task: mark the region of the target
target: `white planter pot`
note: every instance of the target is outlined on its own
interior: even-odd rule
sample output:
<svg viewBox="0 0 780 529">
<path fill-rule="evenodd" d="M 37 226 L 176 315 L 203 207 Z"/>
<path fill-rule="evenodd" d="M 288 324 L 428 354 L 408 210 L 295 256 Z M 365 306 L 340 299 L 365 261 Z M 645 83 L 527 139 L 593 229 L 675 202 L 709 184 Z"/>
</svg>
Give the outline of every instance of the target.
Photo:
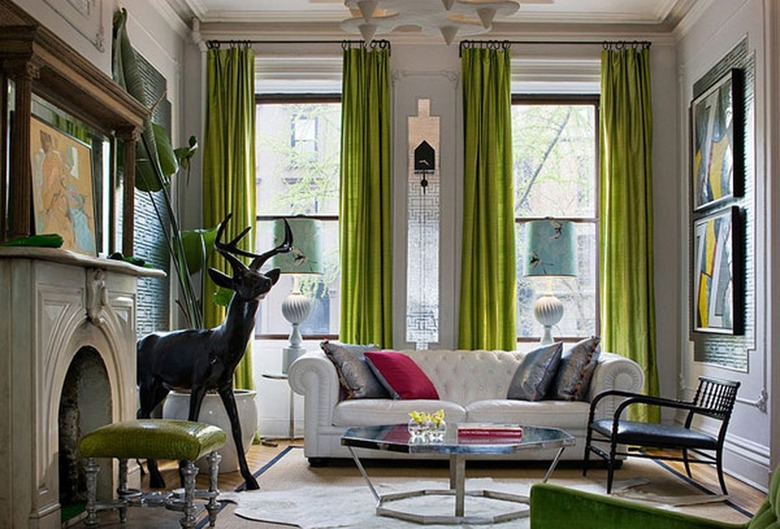
<svg viewBox="0 0 780 529">
<path fill-rule="evenodd" d="M 226 444 L 218 451 L 222 457 L 219 466 L 220 473 L 238 471 L 239 467 L 237 454 L 229 420 L 220 397 L 215 393 L 208 393 L 203 400 L 198 420 L 202 422 L 217 426 L 224 430 L 227 436 Z M 253 390 L 235 389 L 234 393 L 241 427 L 244 452 L 248 452 L 258 426 L 258 412 L 255 397 L 257 392 Z M 171 391 L 166 398 L 163 408 L 163 418 L 188 420 L 190 393 Z M 198 466 L 202 472 L 208 468 L 204 458 L 198 462 Z"/>
</svg>

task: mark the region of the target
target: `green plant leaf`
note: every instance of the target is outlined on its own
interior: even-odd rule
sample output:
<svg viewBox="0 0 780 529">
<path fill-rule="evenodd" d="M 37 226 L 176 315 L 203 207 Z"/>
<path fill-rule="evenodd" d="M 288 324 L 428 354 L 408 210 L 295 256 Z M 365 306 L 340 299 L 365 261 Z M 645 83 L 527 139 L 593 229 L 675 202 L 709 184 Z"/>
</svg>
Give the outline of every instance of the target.
<svg viewBox="0 0 780 529">
<path fill-rule="evenodd" d="M 174 152 L 180 166 L 185 170 L 189 168 L 190 161 L 197 151 L 199 147 L 196 136 L 190 136 L 188 146 L 175 149 Z"/>
<path fill-rule="evenodd" d="M 213 301 L 215 305 L 222 306 L 228 306 L 233 295 L 235 291 L 221 287 L 218 287 L 218 289 L 213 295 Z"/>
<path fill-rule="evenodd" d="M 167 132 L 160 124 L 152 123 L 162 174 L 167 178 L 179 171 L 179 163 Z"/>
<path fill-rule="evenodd" d="M 217 227 L 208 230 L 204 229 L 186 230 L 181 232 L 182 241 L 184 249 L 184 255 L 188 270 L 192 274 L 199 272 L 203 266 L 204 260 L 207 261 L 214 249 L 214 245 L 216 237 Z"/>
</svg>

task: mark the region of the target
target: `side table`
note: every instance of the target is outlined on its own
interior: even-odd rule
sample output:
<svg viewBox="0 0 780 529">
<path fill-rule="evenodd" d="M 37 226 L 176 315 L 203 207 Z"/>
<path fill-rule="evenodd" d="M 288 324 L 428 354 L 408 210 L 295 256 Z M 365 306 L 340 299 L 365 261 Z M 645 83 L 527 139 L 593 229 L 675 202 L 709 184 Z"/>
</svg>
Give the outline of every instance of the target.
<svg viewBox="0 0 780 529">
<path fill-rule="evenodd" d="M 295 437 L 295 418 L 294 397 L 294 393 L 287 383 L 289 395 L 289 415 L 288 438 L 293 441 Z M 273 373 L 268 372 L 262 373 L 262 377 L 273 380 L 281 380 L 286 382 L 288 379 L 288 374 L 284 373 Z"/>
</svg>

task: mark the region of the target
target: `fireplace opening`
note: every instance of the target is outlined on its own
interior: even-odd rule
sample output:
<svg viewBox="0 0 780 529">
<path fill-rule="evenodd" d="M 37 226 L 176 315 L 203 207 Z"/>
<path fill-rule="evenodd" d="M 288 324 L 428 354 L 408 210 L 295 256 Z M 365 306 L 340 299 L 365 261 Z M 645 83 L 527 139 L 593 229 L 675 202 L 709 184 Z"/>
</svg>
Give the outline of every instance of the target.
<svg viewBox="0 0 780 529">
<path fill-rule="evenodd" d="M 110 383 L 105 365 L 98 351 L 92 347 L 85 346 L 78 351 L 68 369 L 63 386 L 59 409 L 59 491 L 63 522 L 77 516 L 83 511 L 86 500 L 86 480 L 85 463 L 78 450 L 78 442 L 82 436 L 99 427 L 112 422 L 112 408 Z M 98 491 L 111 488 L 110 471 L 98 476 Z"/>
</svg>

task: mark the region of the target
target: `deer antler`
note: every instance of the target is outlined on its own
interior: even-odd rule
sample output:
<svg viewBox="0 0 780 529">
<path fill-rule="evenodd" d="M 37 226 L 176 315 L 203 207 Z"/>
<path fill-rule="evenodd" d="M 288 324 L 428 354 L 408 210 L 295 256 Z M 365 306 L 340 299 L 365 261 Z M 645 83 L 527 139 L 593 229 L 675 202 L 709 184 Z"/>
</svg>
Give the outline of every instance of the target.
<svg viewBox="0 0 780 529">
<path fill-rule="evenodd" d="M 250 231 L 251 227 L 247 227 L 237 236 L 228 243 L 222 243 L 221 240 L 226 224 L 232 216 L 232 212 L 219 224 L 215 242 L 215 248 L 234 266 L 244 266 L 242 262 L 235 257 L 237 255 L 254 258 L 248 268 L 252 270 L 257 270 L 270 258 L 277 254 L 288 252 L 292 249 L 293 237 L 291 229 L 286 219 L 284 219 L 285 227 L 285 239 L 280 245 L 262 254 L 257 254 L 240 249 L 236 246 L 244 236 Z"/>
<path fill-rule="evenodd" d="M 233 268 L 246 268 L 245 266 L 235 255 L 240 255 L 241 250 L 235 247 L 236 245 L 241 238 L 246 234 L 249 228 L 245 229 L 240 235 L 226 244 L 221 242 L 222 235 L 224 234 L 225 227 L 232 216 L 232 213 L 228 213 L 224 220 L 219 224 L 214 245 L 216 250 L 230 263 Z"/>
<path fill-rule="evenodd" d="M 291 228 L 287 220 L 283 219 L 285 227 L 285 237 L 283 242 L 273 249 L 259 255 L 254 255 L 255 259 L 250 263 L 249 268 L 253 270 L 258 270 L 267 260 L 275 255 L 288 252 L 292 249 L 293 241 L 293 237 Z"/>
</svg>

